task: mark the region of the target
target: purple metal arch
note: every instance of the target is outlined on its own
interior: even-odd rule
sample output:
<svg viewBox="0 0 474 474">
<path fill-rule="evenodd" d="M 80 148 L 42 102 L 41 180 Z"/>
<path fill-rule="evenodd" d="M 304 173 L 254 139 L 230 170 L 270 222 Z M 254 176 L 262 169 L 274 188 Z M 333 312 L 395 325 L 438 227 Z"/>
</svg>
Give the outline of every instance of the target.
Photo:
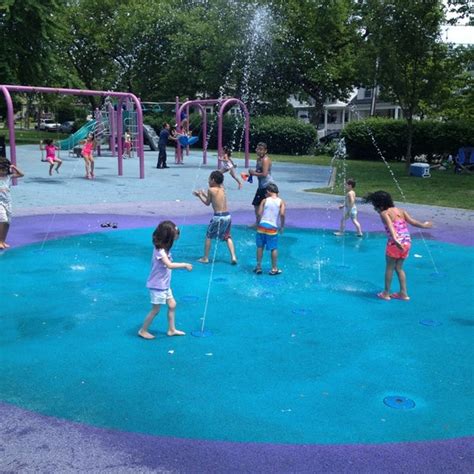
<svg viewBox="0 0 474 474">
<path fill-rule="evenodd" d="M 229 105 L 238 104 L 243 111 L 245 118 L 245 166 L 249 167 L 249 140 L 250 118 L 247 107 L 245 105 L 240 99 L 234 98 L 228 98 L 226 99 L 198 99 L 184 102 L 176 112 L 176 122 L 179 127 L 181 126 L 181 113 L 186 106 L 188 108 L 192 106 L 220 105 L 218 113 L 218 156 L 222 156 L 222 144 L 223 122 L 223 114 L 225 110 Z M 179 142 L 177 148 L 176 163 L 182 163 L 182 154 Z M 204 137 L 203 144 L 207 151 L 207 128 L 203 134 Z M 178 99 L 175 103 L 179 104 Z"/>
<path fill-rule="evenodd" d="M 143 134 L 143 114 L 140 101 L 134 94 L 130 93 L 106 91 L 57 88 L 28 86 L 12 85 L 0 85 L 0 89 L 4 95 L 7 106 L 7 118 L 9 130 L 10 153 L 10 157 L 12 164 L 16 164 L 16 150 L 13 107 L 10 92 L 39 93 L 49 93 L 69 95 L 88 96 L 100 96 L 104 97 L 108 96 L 118 98 L 119 100 L 128 99 L 134 102 L 137 114 L 138 135 L 137 144 L 137 153 L 139 160 L 139 170 L 140 180 L 145 177 Z M 121 111 L 117 115 L 117 135 L 121 138 L 122 126 L 120 122 L 122 116 Z M 122 158 L 122 148 L 119 140 L 118 152 L 119 170 Z"/>
<path fill-rule="evenodd" d="M 245 117 L 245 167 L 249 168 L 249 138 L 250 118 L 248 110 L 244 103 L 240 99 L 232 98 L 228 98 L 220 105 L 218 118 L 219 122 L 218 129 L 219 129 L 218 140 L 218 155 L 222 157 L 222 139 L 223 117 L 224 112 L 226 108 L 230 105 L 238 104 L 243 112 Z"/>
<path fill-rule="evenodd" d="M 181 128 L 181 113 L 184 107 L 186 107 L 187 112 L 188 126 L 189 124 L 189 111 L 190 107 L 195 107 L 199 109 L 201 113 L 203 128 L 202 132 L 203 138 L 203 164 L 207 164 L 207 113 L 205 108 L 200 104 L 195 101 L 190 101 L 188 100 L 181 105 L 177 110 L 176 115 L 177 119 L 176 123 L 179 128 Z M 182 147 L 178 140 L 176 148 L 176 156 L 175 160 L 177 164 L 183 164 L 182 151 Z"/>
</svg>

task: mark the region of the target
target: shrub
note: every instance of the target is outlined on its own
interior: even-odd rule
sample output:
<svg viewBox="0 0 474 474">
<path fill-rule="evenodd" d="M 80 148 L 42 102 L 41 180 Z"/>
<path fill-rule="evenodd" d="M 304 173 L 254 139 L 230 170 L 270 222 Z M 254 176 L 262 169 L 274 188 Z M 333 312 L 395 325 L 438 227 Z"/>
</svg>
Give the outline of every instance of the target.
<svg viewBox="0 0 474 474">
<path fill-rule="evenodd" d="M 305 124 L 294 118 L 273 116 L 262 116 L 258 117 L 251 117 L 250 124 L 250 150 L 254 150 L 258 142 L 266 142 L 271 153 L 296 155 L 308 153 L 314 147 L 317 137 L 316 129 L 311 125 Z M 243 134 L 244 120 L 230 115 L 225 115 L 223 121 L 223 145 L 232 146 L 236 149 L 244 148 L 244 138 Z M 217 116 L 208 116 L 207 134 L 210 133 L 209 148 L 217 149 Z M 197 146 L 202 147 L 202 124 L 199 114 L 190 114 L 190 127 L 194 135 L 200 136 Z"/>
<path fill-rule="evenodd" d="M 387 160 L 400 160 L 405 156 L 407 144 L 407 126 L 406 121 L 389 119 L 371 118 L 364 121 L 350 122 L 342 132 L 346 142 L 348 157 L 352 159 L 359 159 L 378 160 L 379 156 L 372 139 L 372 135 L 378 147 Z M 413 129 L 412 156 L 425 155 L 429 160 L 438 155 L 455 154 L 460 147 L 470 145 L 474 134 L 474 122 L 458 121 L 443 122 L 430 120 L 414 121 Z"/>
</svg>

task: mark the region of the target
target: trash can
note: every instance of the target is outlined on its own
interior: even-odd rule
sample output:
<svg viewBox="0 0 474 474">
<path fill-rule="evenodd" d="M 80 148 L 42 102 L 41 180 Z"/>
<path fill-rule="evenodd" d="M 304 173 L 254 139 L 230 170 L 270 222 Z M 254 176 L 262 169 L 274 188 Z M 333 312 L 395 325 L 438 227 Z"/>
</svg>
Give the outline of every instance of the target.
<svg viewBox="0 0 474 474">
<path fill-rule="evenodd" d="M 410 175 L 413 176 L 424 178 L 429 178 L 430 176 L 430 165 L 426 163 L 416 163 L 410 165 Z"/>
</svg>

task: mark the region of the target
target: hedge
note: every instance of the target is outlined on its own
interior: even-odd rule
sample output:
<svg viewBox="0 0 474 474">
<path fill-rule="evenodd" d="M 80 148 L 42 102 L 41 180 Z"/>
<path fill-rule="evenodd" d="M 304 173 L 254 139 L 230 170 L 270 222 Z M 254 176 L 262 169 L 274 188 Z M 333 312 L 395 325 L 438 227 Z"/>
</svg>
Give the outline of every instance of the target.
<svg viewBox="0 0 474 474">
<path fill-rule="evenodd" d="M 291 117 L 268 116 L 250 117 L 250 151 L 254 150 L 258 142 L 266 142 L 270 153 L 294 155 L 303 155 L 308 153 L 315 145 L 317 138 L 317 133 L 314 127 Z M 242 136 L 243 118 L 236 118 L 230 115 L 225 115 L 223 122 L 223 144 L 238 149 L 244 147 L 244 140 Z M 217 117 L 209 114 L 207 127 L 208 135 L 210 130 L 209 148 L 217 149 Z M 194 135 L 200 136 L 196 146 L 202 148 L 202 126 L 199 114 L 192 113 L 190 117 L 190 127 Z M 145 122 L 153 126 L 158 133 L 161 129 L 164 117 L 158 121 L 145 117 Z"/>
<path fill-rule="evenodd" d="M 342 134 L 346 141 L 347 152 L 350 159 L 378 160 L 379 156 L 372 140 L 372 136 L 386 159 L 391 160 L 400 160 L 405 156 L 407 144 L 407 123 L 403 120 L 372 118 L 362 121 L 352 122 L 347 125 Z M 474 121 L 456 121 L 444 122 L 429 120 L 413 121 L 413 133 L 412 156 L 426 155 L 428 160 L 441 155 L 456 154 L 460 147 L 473 145 L 474 133 Z"/>
</svg>

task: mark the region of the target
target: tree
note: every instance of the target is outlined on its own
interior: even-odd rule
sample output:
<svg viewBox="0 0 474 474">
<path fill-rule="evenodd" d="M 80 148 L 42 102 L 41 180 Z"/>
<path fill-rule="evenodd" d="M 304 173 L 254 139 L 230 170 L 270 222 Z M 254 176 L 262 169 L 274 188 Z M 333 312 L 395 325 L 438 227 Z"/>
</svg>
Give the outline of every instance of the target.
<svg viewBox="0 0 474 474">
<path fill-rule="evenodd" d="M 407 138 L 406 159 L 408 172 L 412 157 L 413 119 L 421 113 L 423 104 L 431 104 L 439 95 L 439 91 L 449 82 L 453 72 L 449 67 L 448 47 L 441 42 L 440 34 L 444 16 L 444 8 L 441 0 L 415 2 L 411 0 L 369 0 L 362 5 L 362 12 L 366 26 L 366 35 L 368 46 L 366 50 L 372 56 L 373 64 L 378 57 L 378 66 L 376 72 L 376 81 L 382 89 L 382 96 L 399 104 L 407 124 Z"/>
<path fill-rule="evenodd" d="M 323 0 L 282 0 L 271 3 L 275 15 L 276 31 L 275 39 L 278 48 L 277 57 L 274 63 L 274 76 L 282 87 L 286 87 L 287 92 L 304 92 L 315 100 L 316 104 L 321 107 L 326 99 L 346 98 L 353 89 L 355 76 L 356 52 L 361 41 L 358 26 L 359 19 L 354 15 L 356 2 L 351 0 L 334 0 L 330 2 Z"/>
<path fill-rule="evenodd" d="M 48 84 L 56 78 L 56 65 L 55 46 L 63 29 L 60 19 L 55 14 L 59 8 L 58 2 L 54 0 L 4 0 L 0 10 L 0 83 L 13 83 L 37 85 L 42 84 Z"/>
</svg>

